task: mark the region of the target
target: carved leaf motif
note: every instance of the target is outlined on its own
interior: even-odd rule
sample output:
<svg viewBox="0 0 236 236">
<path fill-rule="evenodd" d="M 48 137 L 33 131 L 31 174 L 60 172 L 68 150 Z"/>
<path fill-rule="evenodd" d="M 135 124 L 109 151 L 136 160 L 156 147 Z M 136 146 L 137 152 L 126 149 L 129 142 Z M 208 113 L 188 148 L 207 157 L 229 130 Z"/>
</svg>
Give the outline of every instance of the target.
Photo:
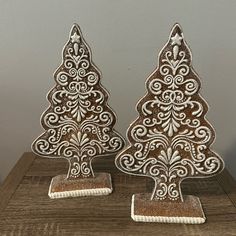
<svg viewBox="0 0 236 236">
<path fill-rule="evenodd" d="M 175 162 L 179 161 L 181 158 L 178 151 L 176 149 L 173 153 L 173 151 L 171 147 L 169 147 L 166 152 L 163 150 L 161 150 L 160 155 L 157 157 L 161 160 L 167 165 L 171 165 Z"/>
<path fill-rule="evenodd" d="M 81 147 L 85 144 L 89 142 L 89 139 L 87 134 L 85 132 L 83 135 L 80 131 L 76 134 L 78 135 L 72 134 L 71 137 L 70 142 L 73 143 L 79 147 Z"/>
</svg>

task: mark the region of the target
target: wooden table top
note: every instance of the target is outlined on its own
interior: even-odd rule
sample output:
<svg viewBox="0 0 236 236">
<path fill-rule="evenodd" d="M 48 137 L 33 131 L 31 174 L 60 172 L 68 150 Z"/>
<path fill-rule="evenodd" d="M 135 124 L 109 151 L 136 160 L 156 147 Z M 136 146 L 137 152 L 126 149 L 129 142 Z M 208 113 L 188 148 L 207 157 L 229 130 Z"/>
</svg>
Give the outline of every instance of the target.
<svg viewBox="0 0 236 236">
<path fill-rule="evenodd" d="M 189 236 L 194 235 L 210 235 L 214 236 L 219 235 L 236 235 L 236 184 L 227 170 L 216 177 L 205 179 L 197 179 L 187 180 L 182 183 L 183 194 L 193 194 L 200 197 L 207 219 L 207 223 L 200 225 L 169 224 L 151 223 L 143 223 L 135 222 L 131 219 L 130 214 L 131 197 L 133 193 L 147 192 L 151 192 L 153 187 L 153 183 L 151 179 L 143 177 L 138 177 L 124 174 L 115 168 L 114 163 L 114 156 L 94 159 L 93 167 L 95 171 L 103 171 L 112 173 L 114 192 L 110 195 L 106 196 L 88 197 L 82 197 L 52 200 L 47 195 L 50 182 L 52 177 L 57 175 L 66 173 L 68 168 L 66 160 L 60 159 L 52 159 L 40 158 L 30 152 L 24 154 L 10 173 L 0 188 L 0 236 L 19 235 L 41 236 L 44 235 L 71 235 L 100 235 L 104 236 L 115 235 L 140 235 L 144 236 L 149 235 L 160 235 L 168 236 L 185 235 Z"/>
</svg>

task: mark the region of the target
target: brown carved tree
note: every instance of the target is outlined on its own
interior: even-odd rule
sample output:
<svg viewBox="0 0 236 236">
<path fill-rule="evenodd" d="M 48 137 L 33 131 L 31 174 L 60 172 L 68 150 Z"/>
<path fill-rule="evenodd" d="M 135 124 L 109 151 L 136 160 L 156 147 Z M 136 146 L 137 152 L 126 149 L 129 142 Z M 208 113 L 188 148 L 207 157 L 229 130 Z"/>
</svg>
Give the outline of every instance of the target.
<svg viewBox="0 0 236 236">
<path fill-rule="evenodd" d="M 44 112 L 41 118 L 41 124 L 46 131 L 36 139 L 32 145 L 32 150 L 37 154 L 41 156 L 53 158 L 66 158 L 69 162 L 69 170 L 67 175 L 67 179 L 85 178 L 94 176 L 91 162 L 94 157 L 115 153 L 119 151 L 124 145 L 124 139 L 112 128 L 115 124 L 116 120 L 115 114 L 107 104 L 108 94 L 100 83 L 101 74 L 91 60 L 91 52 L 82 35 L 78 25 L 74 24 L 71 30 L 68 41 L 64 47 L 62 54 L 62 63 L 54 74 L 56 85 L 48 94 L 47 98 L 50 103 L 50 107 Z"/>
<path fill-rule="evenodd" d="M 202 177 L 206 177 L 214 175 L 218 173 L 224 168 L 224 164 L 221 158 L 209 148 L 214 140 L 215 136 L 214 130 L 205 117 L 208 108 L 207 104 L 199 94 L 200 84 L 199 78 L 192 68 L 192 56 L 189 48 L 186 43 L 180 26 L 176 24 L 171 31 L 169 39 L 167 43 L 161 51 L 159 55 L 159 63 L 158 67 L 150 76 L 146 81 L 147 93 L 137 104 L 137 109 L 139 116 L 129 127 L 127 135 L 130 145 L 116 157 L 116 165 L 123 172 L 134 175 L 146 176 L 152 178 L 155 182 L 155 186 L 150 200 L 171 201 L 183 201 L 180 184 L 185 178 Z"/>
</svg>

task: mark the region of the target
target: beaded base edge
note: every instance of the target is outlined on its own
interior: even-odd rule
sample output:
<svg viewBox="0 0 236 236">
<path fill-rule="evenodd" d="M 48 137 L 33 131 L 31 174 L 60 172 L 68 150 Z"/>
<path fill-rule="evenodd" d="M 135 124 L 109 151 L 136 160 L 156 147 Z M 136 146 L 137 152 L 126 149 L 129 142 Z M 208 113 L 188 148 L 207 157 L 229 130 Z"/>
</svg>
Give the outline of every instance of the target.
<svg viewBox="0 0 236 236">
<path fill-rule="evenodd" d="M 48 193 L 48 196 L 52 199 L 65 198 L 74 197 L 91 196 L 98 196 L 107 195 L 111 194 L 113 190 L 111 181 L 111 177 L 109 174 L 109 179 L 110 187 L 99 188 L 87 189 L 83 189 L 66 191 L 56 192 L 52 192 L 51 189 L 53 181 L 53 178 L 51 181 Z"/>
<path fill-rule="evenodd" d="M 61 198 L 73 197 L 82 196 L 94 196 L 105 195 L 109 195 L 112 191 L 112 189 L 108 188 L 96 188 L 98 189 L 93 189 L 77 190 L 71 191 L 57 192 L 51 193 L 49 188 L 48 196 L 52 199 Z"/>
<path fill-rule="evenodd" d="M 135 215 L 134 212 L 134 199 L 135 195 L 132 195 L 131 213 L 131 217 L 134 221 L 139 222 L 150 222 L 169 223 L 174 223 L 193 224 L 201 224 L 205 222 L 206 220 L 204 213 L 203 213 L 203 217 L 180 217 L 162 216 L 153 216 Z M 202 211 L 203 212 L 203 209 Z"/>
</svg>

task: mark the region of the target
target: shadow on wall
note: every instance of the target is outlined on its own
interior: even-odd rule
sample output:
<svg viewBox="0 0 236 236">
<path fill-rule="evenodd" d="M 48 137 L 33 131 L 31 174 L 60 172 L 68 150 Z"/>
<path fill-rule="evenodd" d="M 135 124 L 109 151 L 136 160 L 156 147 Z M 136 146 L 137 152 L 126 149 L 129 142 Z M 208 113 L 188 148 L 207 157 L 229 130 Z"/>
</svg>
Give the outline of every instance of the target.
<svg viewBox="0 0 236 236">
<path fill-rule="evenodd" d="M 225 153 L 223 157 L 226 165 L 226 167 L 234 178 L 235 180 L 236 178 L 236 171 L 235 173 L 236 165 L 236 140 L 235 140 L 230 147 Z"/>
</svg>

